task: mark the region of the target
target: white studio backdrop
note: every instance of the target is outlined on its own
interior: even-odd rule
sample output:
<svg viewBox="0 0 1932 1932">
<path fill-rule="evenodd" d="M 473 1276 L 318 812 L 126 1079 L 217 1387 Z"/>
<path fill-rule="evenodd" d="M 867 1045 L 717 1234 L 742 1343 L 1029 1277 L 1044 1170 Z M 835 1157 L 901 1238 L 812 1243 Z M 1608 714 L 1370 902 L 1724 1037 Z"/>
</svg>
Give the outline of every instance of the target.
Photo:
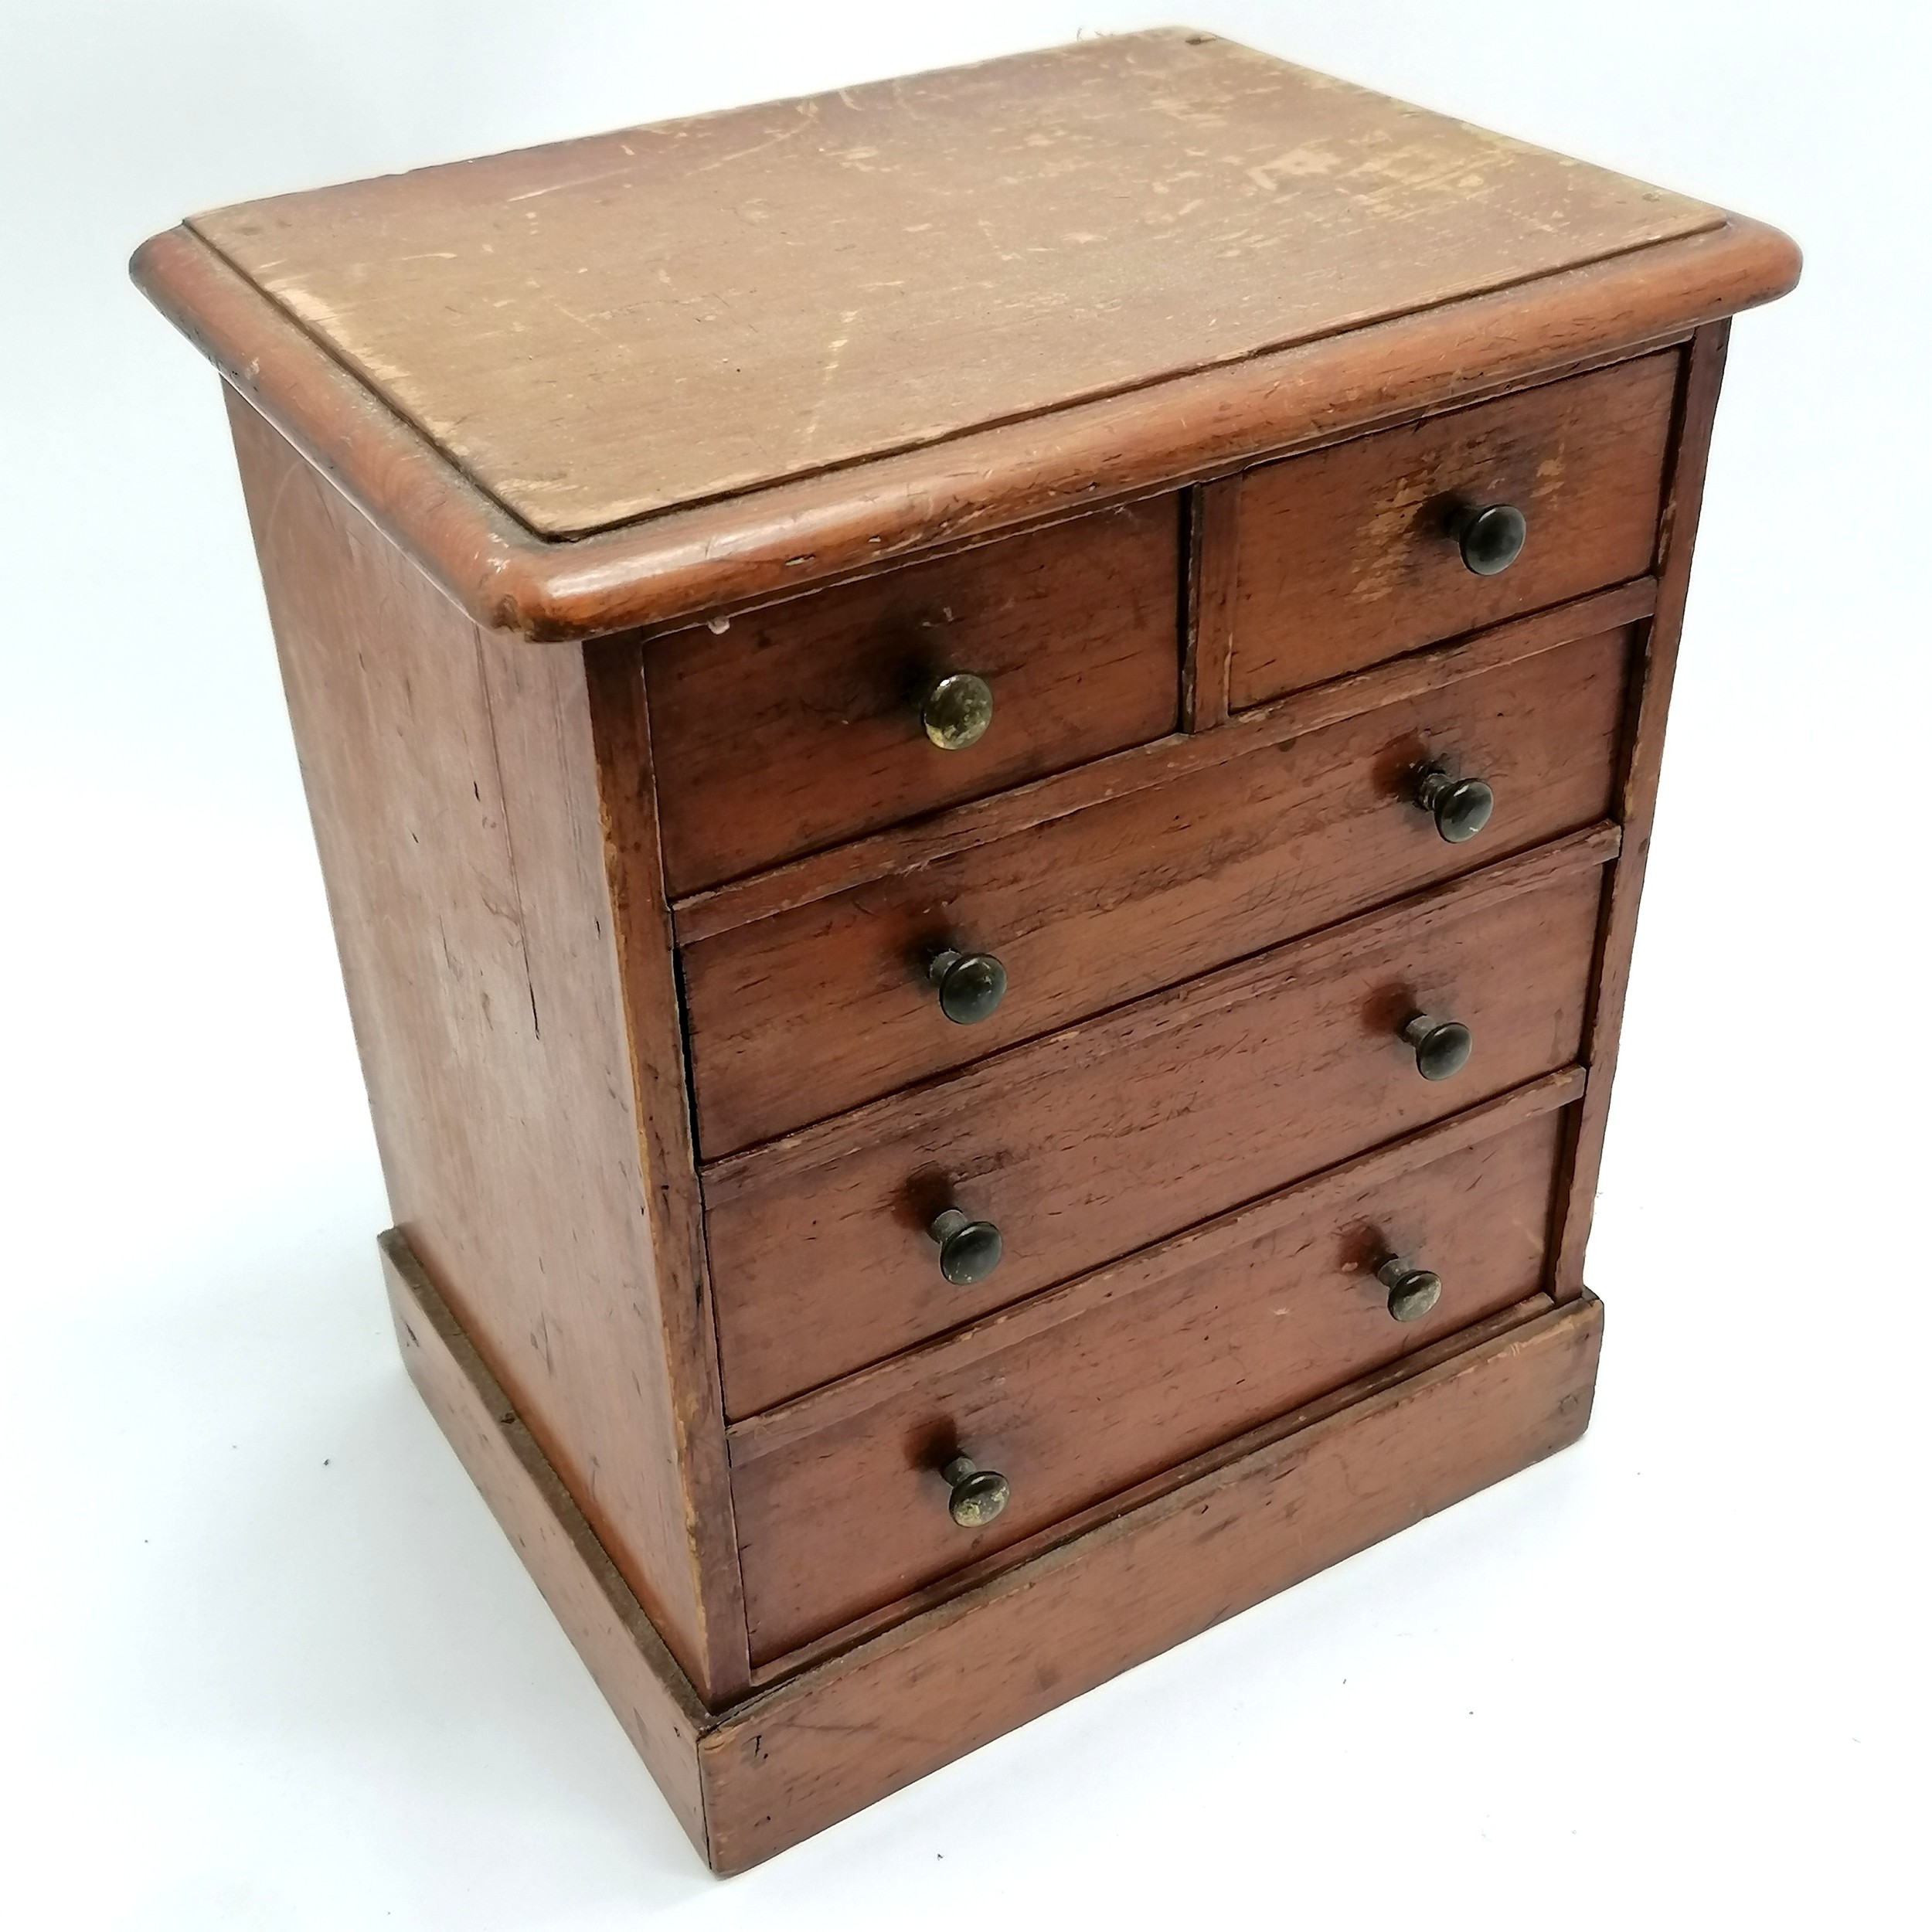
<svg viewBox="0 0 1932 1932">
<path fill-rule="evenodd" d="M 1904 1926 L 1923 1923 L 1926 1549 L 1923 1372 L 1927 777 L 1927 118 L 1932 8 L 1653 0 L 1481 10 L 1429 0 L 1197 5 L 1193 24 L 1773 221 L 1807 249 L 1799 292 L 1737 325 L 1713 464 L 1592 1267 L 1610 1321 L 1595 1427 L 1580 1447 L 1255 1611 L 728 1885 L 708 1878 L 396 1362 L 371 1243 L 385 1206 L 214 376 L 124 281 L 130 249 L 193 208 L 1174 19 L 1161 7 L 532 4 L 530 0 L 3 0 L 5 294 L 0 304 L 4 1093 L 5 1571 L 0 1598 L 0 1920 L 25 1929 L 697 1928 L 1273 1924 Z"/>
</svg>

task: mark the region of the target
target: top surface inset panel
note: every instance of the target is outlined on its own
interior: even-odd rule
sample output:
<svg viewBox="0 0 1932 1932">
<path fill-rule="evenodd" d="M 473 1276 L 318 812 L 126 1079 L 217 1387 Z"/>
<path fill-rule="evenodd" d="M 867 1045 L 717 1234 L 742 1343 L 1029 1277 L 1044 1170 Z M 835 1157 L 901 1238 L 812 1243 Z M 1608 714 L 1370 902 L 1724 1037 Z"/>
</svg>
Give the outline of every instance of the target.
<svg viewBox="0 0 1932 1932">
<path fill-rule="evenodd" d="M 1497 288 L 1723 224 L 1717 209 L 1322 77 L 1223 40 L 1179 29 L 1130 36 L 230 207 L 189 225 L 509 510 L 544 536 L 564 538 L 868 458 Z"/>
</svg>

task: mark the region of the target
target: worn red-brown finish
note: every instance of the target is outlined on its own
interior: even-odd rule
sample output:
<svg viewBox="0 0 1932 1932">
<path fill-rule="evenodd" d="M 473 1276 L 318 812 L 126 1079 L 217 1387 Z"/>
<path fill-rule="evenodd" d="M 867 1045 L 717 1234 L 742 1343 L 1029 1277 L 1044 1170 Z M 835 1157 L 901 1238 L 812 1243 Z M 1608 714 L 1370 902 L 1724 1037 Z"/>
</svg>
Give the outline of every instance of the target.
<svg viewBox="0 0 1932 1932">
<path fill-rule="evenodd" d="M 1111 1512 L 985 1573 L 975 1571 L 907 1600 L 892 1625 L 719 1711 L 704 1708 L 400 1236 L 384 1243 L 390 1296 L 411 1375 L 703 1855 L 719 1872 L 740 1871 L 1219 1621 L 1575 1440 L 1588 1425 L 1601 1330 L 1601 1305 L 1588 1296 L 1560 1309 L 1541 1294 L 1136 1487 Z"/>
<path fill-rule="evenodd" d="M 1117 37 L 1022 59 L 211 212 L 142 249 L 136 277 L 253 400 L 483 623 L 556 638 L 736 607 L 948 543 L 1168 485 L 1659 342 L 1783 292 L 1797 277 L 1797 251 L 1775 230 L 1185 32 Z M 1473 168 L 1483 192 L 1445 193 Z"/>
<path fill-rule="evenodd" d="M 1420 1148 L 1406 1172 L 1313 1183 L 1265 1216 L 1250 1213 L 1245 1240 L 1181 1243 L 1172 1257 L 1124 1266 L 880 1367 L 859 1399 L 839 1386 L 763 1419 L 781 1426 L 733 1437 L 733 1480 L 753 1662 L 777 1655 L 1330 1389 L 1535 1293 L 1541 1287 L 1560 1117 L 1549 1113 L 1434 1161 Z M 952 1522 L 938 1468 L 955 1449 L 1007 1476 L 1012 1500 L 992 1526 L 967 1532 Z M 1444 1282 L 1441 1301 L 1423 1321 L 1396 1322 L 1372 1270 L 1391 1256 L 1436 1270 Z"/>
<path fill-rule="evenodd" d="M 1171 29 L 1100 38 L 1026 56 L 221 209 L 191 218 L 192 231 L 320 338 L 383 400 L 532 530 L 563 537 L 862 461 L 1477 294 L 1723 226 L 1722 211 L 1304 70 L 1206 33 Z M 1485 191 L 1446 200 L 1440 183 L 1473 174 Z"/>
<path fill-rule="evenodd" d="M 1797 251 L 1774 230 L 1175 29 L 219 210 L 145 246 L 134 277 L 223 371 L 397 1227 L 382 1247 L 409 1370 L 708 1861 L 738 1870 L 1243 1606 L 1575 1439 L 1587 1423 L 1601 1316 L 1581 1272 L 1728 318 L 1792 284 Z M 1009 969 L 1006 1005 L 977 1029 L 944 1022 L 920 967 L 940 943 L 991 949 Z M 940 752 L 918 726 L 921 681 L 951 669 L 991 679 L 994 729 L 971 752 Z M 1497 815 L 1469 845 L 1444 843 L 1409 796 L 1425 760 L 1492 783 Z M 1501 498 L 1527 512 L 1529 546 L 1499 577 L 1468 571 L 1447 531 L 1454 506 Z M 1000 1223 L 1006 1257 L 978 1287 L 945 1285 L 926 1223 L 952 1203 Z M 1008 1513 L 974 1536 L 953 1525 L 936 1462 L 954 1450 L 1007 1475 Z M 1469 1022 L 1476 1056 L 1451 1081 L 1423 1083 L 1396 1030 L 1417 1010 Z M 1443 1304 L 1414 1328 L 1394 1323 L 1372 1270 L 1385 1250 L 1443 1273 Z"/>
<path fill-rule="evenodd" d="M 1631 634 L 1623 630 L 1589 638 L 1234 757 L 685 947 L 683 958 L 701 1150 L 710 1159 L 776 1135 L 1607 817 L 1612 804 Z M 922 964 L 945 943 L 992 951 L 1009 974 L 1007 995 L 990 1019 L 965 1026 L 945 1019 Z M 1489 825 L 1471 842 L 1449 844 L 1413 799 L 1417 774 L 1436 763 L 1490 782 L 1500 802 Z"/>
<path fill-rule="evenodd" d="M 690 1319 L 697 1196 L 682 1112 L 640 1103 L 631 1059 L 636 1049 L 682 1084 L 664 919 L 632 926 L 625 968 L 637 1032 L 623 1014 L 588 682 L 581 650 L 524 652 L 469 623 L 263 420 L 237 401 L 233 427 L 392 1206 L 422 1265 L 443 1289 L 621 1572 L 696 1682 L 716 1696 L 746 1681 L 711 1330 Z"/>
<path fill-rule="evenodd" d="M 746 616 L 716 635 L 704 628 L 653 641 L 645 657 L 665 873 L 672 892 L 683 894 L 893 823 L 1163 736 L 1174 729 L 1179 699 L 1179 506 L 1168 495 Z M 931 679 L 954 671 L 981 675 L 993 690 L 993 720 L 981 740 L 962 750 L 937 748 L 920 724 L 920 698 Z"/>
<path fill-rule="evenodd" d="M 743 1417 L 1308 1174 L 1359 1149 L 1476 1103 L 1574 1059 L 1580 1042 L 1605 861 L 1615 837 L 1588 833 L 1188 985 L 706 1170 L 705 1185 L 726 1413 Z M 1005 1258 L 979 1285 L 962 1288 L 943 1278 L 927 1225 L 948 1205 L 1000 1227 Z M 1461 1018 L 1475 1036 L 1474 1057 L 1453 1080 L 1423 1080 L 1399 1030 L 1417 1012 Z"/>
<path fill-rule="evenodd" d="M 686 947 L 736 927 L 1046 825 L 1062 816 L 1201 772 L 1236 755 L 1302 737 L 1378 709 L 1415 700 L 1460 681 L 1649 617 L 1655 607 L 1656 583 L 1648 577 L 1383 663 L 1242 713 L 1209 733 L 1181 733 L 881 832 L 676 901 L 672 909 L 679 938 Z"/>
<path fill-rule="evenodd" d="M 1680 359 L 1674 352 L 1642 359 L 1248 472 L 1241 480 L 1227 702 L 1236 711 L 1417 647 L 1645 573 L 1651 567 Z M 1466 568 L 1450 527 L 1456 506 L 1512 504 L 1526 515 L 1529 536 L 1519 560 L 1498 576 L 1481 577 Z"/>
</svg>

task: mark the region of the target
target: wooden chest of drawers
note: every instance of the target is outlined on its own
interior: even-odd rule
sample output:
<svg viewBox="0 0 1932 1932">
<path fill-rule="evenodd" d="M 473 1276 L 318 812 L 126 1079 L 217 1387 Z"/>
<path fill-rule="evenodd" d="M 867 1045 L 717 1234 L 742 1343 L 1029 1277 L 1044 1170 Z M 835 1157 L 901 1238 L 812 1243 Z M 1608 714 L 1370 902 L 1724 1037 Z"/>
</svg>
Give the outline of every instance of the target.
<svg viewBox="0 0 1932 1932">
<path fill-rule="evenodd" d="M 698 1845 L 719 1870 L 742 1868 L 1168 1645 L 1575 1439 L 1588 1420 L 1600 1316 L 1582 1264 L 1727 318 L 1791 286 L 1796 253 L 1766 227 L 1176 29 L 224 209 L 148 243 L 135 277 L 222 369 L 396 1223 L 381 1245 L 409 1368 Z"/>
</svg>

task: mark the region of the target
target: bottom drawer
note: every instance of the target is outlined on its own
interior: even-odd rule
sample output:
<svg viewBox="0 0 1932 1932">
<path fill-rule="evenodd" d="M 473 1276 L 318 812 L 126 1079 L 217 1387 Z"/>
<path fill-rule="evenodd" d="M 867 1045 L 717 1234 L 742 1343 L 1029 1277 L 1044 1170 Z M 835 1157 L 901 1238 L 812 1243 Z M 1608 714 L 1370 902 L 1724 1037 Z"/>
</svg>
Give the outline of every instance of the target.
<svg viewBox="0 0 1932 1932">
<path fill-rule="evenodd" d="M 1535 1292 L 1542 1284 L 1562 1104 L 1580 1091 L 1581 1073 L 1571 1069 L 1010 1311 L 983 1324 L 736 1426 L 731 1432 L 733 1490 L 753 1661 L 761 1664 L 1293 1407 Z M 1011 1499 L 991 1524 L 970 1531 L 954 1522 L 940 1467 L 957 1452 L 1005 1476 Z M 1440 1301 L 1419 1319 L 1397 1321 L 1378 1266 L 1389 1258 L 1440 1277 Z"/>
</svg>

